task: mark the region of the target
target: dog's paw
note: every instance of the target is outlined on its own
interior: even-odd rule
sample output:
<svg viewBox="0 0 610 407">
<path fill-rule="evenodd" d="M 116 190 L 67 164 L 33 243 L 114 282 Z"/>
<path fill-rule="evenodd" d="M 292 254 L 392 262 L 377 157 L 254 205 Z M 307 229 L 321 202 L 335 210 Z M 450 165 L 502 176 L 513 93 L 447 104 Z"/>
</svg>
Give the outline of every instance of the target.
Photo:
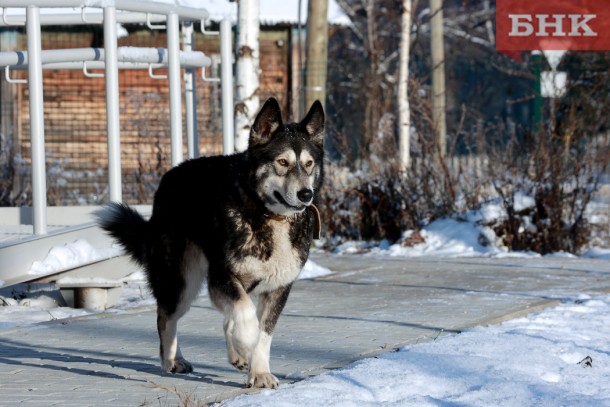
<svg viewBox="0 0 610 407">
<path fill-rule="evenodd" d="M 163 363 L 163 370 L 169 373 L 189 373 L 193 372 L 193 367 L 190 362 L 183 358 L 177 358 L 171 363 Z"/>
<path fill-rule="evenodd" d="M 246 359 L 239 357 L 229 362 L 236 368 L 241 371 L 243 371 L 248 370 L 249 366 L 249 365 Z"/>
<path fill-rule="evenodd" d="M 279 385 L 279 380 L 272 374 L 268 372 L 256 373 L 250 372 L 247 379 L 246 388 L 265 388 L 276 389 Z"/>
</svg>

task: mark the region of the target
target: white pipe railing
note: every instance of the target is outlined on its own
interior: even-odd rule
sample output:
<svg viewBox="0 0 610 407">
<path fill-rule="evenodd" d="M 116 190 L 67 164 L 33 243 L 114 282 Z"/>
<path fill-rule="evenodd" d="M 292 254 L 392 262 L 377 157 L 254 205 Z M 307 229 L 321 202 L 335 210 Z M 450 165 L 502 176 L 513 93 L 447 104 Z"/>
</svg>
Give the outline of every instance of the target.
<svg viewBox="0 0 610 407">
<path fill-rule="evenodd" d="M 208 19 L 209 15 L 207 11 L 203 9 L 179 5 L 174 3 L 137 0 L 115 0 L 110 2 L 107 0 L 1 0 L 0 7 L 23 8 L 26 6 L 33 6 L 41 8 L 103 8 L 107 6 L 113 6 L 117 10 L 164 15 L 175 13 L 184 19 L 193 20 L 204 20 Z"/>
<path fill-rule="evenodd" d="M 119 93 L 119 85 L 117 39 L 116 28 L 116 11 L 114 7 L 105 7 L 103 10 L 104 51 L 106 96 L 106 106 L 108 165 L 109 191 L 109 197 L 110 201 L 121 202 L 122 198 L 121 171 L 120 134 Z"/>
<path fill-rule="evenodd" d="M 170 120 L 172 155 L 172 164 L 177 165 L 183 160 L 180 67 L 190 70 L 210 66 L 212 61 L 204 53 L 192 51 L 180 51 L 180 39 L 179 32 L 180 20 L 193 21 L 207 19 L 208 13 L 204 10 L 167 3 L 157 3 L 153 1 L 115 0 L 111 3 L 105 0 L 0 0 L 0 26 L 25 25 L 28 39 L 27 51 L 0 52 L 0 66 L 12 69 L 28 69 L 32 158 L 32 182 L 34 235 L 47 234 L 46 213 L 46 183 L 42 69 L 105 69 L 106 88 L 110 200 L 121 201 L 121 179 L 118 68 L 137 69 L 167 67 L 170 99 Z M 41 51 L 41 24 L 97 24 L 104 25 L 105 49 L 91 48 Z M 223 121 L 223 145 L 225 153 L 233 153 L 233 105 L 231 27 L 226 19 L 221 24 L 221 70 Z M 168 44 L 167 49 L 147 49 L 131 47 L 117 47 L 116 24 L 123 22 L 146 22 L 150 28 L 151 22 L 166 21 Z M 189 159 L 197 155 L 194 81 L 187 91 L 187 120 L 195 122 L 187 127 L 189 134 Z M 82 8 L 82 12 L 75 15 L 70 13 L 42 14 L 40 8 L 53 8 L 68 7 Z M 7 7 L 27 10 L 24 19 L 21 14 L 7 12 Z M 102 13 L 89 11 L 84 8 L 102 8 Z"/>
<path fill-rule="evenodd" d="M 104 61 L 74 61 L 72 62 L 64 62 L 43 64 L 42 69 L 45 70 L 83 70 L 83 66 L 88 70 L 105 70 L 105 65 Z M 165 69 L 169 66 L 165 64 L 146 62 L 124 62 L 118 61 L 119 70 L 125 69 L 132 70 L 146 70 L 150 68 L 153 70 Z M 10 70 L 27 70 L 28 65 L 17 65 L 15 66 L 9 66 Z M 184 68 L 188 67 L 192 69 L 201 67 L 198 65 L 192 65 L 186 64 L 181 66 Z M 206 64 L 202 66 L 209 66 Z"/>
<path fill-rule="evenodd" d="M 185 68 L 184 73 L 185 107 L 185 124 L 187 147 L 187 159 L 197 158 L 199 155 L 199 143 L 196 111 L 197 113 L 195 69 L 189 68 Z M 182 26 L 182 48 L 183 52 L 192 52 L 194 28 L 192 22 L 184 22 Z"/>
<path fill-rule="evenodd" d="M 61 63 L 83 62 L 94 61 L 103 61 L 106 59 L 105 50 L 101 48 L 75 48 L 71 49 L 47 50 L 41 51 L 41 61 L 44 69 L 51 67 L 55 68 Z M 133 63 L 155 64 L 167 67 L 168 63 L 168 50 L 164 48 L 119 47 L 117 49 L 116 58 L 118 62 Z M 198 51 L 179 51 L 179 60 L 180 66 L 191 69 L 197 68 L 206 67 L 211 65 L 211 59 L 202 52 Z M 25 68 L 28 63 L 28 53 L 21 51 L 5 51 L 0 53 L 0 67 L 9 66 L 14 69 Z"/>
<path fill-rule="evenodd" d="M 231 25 L 228 20 L 223 20 L 220 24 L 221 56 L 221 81 L 222 103 L 223 142 L 223 150 L 224 154 L 232 154 L 234 151 L 234 115 L 233 92 L 233 75 L 232 64 L 226 62 L 231 60 L 233 51 L 232 46 Z"/>
<path fill-rule="evenodd" d="M 81 12 L 63 13 L 55 12 L 51 14 L 40 14 L 40 22 L 41 26 L 50 25 L 84 25 L 103 24 L 103 14 L 102 10 L 96 9 L 90 9 L 81 9 Z M 117 11 L 116 16 L 117 23 L 122 24 L 134 24 L 150 22 L 151 23 L 163 23 L 167 20 L 165 15 L 131 12 L 123 12 Z M 5 26 L 14 26 L 25 25 L 26 17 L 25 13 L 20 13 L 20 9 L 2 9 L 1 11 L 3 18 L 0 18 L 0 27 Z"/>
<path fill-rule="evenodd" d="M 171 148 L 171 157 L 172 165 L 176 166 L 184 160 L 183 151 L 182 124 L 181 91 L 180 66 L 178 57 L 180 50 L 179 27 L 179 18 L 176 13 L 172 13 L 167 16 L 167 33 L 168 67 L 169 97 L 170 107 L 170 126 Z"/>
<path fill-rule="evenodd" d="M 43 235 L 47 233 L 46 209 L 47 204 L 46 183 L 46 172 L 44 138 L 43 84 L 41 54 L 41 30 L 39 22 L 40 10 L 37 6 L 28 6 L 27 11 L 27 22 L 26 26 L 28 54 L 30 58 L 30 63 L 28 67 L 29 100 L 30 110 L 31 143 L 32 177 L 33 221 L 34 235 Z"/>
</svg>

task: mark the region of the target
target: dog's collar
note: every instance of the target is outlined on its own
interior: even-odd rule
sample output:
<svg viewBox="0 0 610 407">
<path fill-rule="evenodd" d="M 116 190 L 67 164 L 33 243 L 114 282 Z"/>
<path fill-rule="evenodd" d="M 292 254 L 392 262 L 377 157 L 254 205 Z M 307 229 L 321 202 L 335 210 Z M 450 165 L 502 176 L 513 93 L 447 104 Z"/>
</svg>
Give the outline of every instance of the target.
<svg viewBox="0 0 610 407">
<path fill-rule="evenodd" d="M 281 222 L 287 222 L 291 219 L 290 218 L 289 216 L 285 216 L 272 213 L 268 212 L 270 213 L 265 213 L 264 216 L 269 219 Z"/>
<path fill-rule="evenodd" d="M 314 223 L 313 228 L 313 240 L 320 240 L 321 230 L 321 217 L 319 209 L 315 205 L 311 204 L 306 208 L 311 211 L 313 215 L 313 219 Z M 265 213 L 264 216 L 269 219 L 280 222 L 287 222 L 291 220 L 289 216 L 278 215 L 273 213 Z"/>
</svg>

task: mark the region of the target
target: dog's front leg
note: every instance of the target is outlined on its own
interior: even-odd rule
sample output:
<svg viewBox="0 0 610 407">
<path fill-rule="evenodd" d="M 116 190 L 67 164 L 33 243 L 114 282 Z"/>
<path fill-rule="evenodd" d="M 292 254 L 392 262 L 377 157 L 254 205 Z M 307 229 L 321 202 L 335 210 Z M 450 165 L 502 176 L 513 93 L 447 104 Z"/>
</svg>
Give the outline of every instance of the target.
<svg viewBox="0 0 610 407">
<path fill-rule="evenodd" d="M 229 362 L 239 370 L 243 370 L 248 369 L 252 351 L 256 343 L 259 330 L 257 317 L 256 308 L 251 299 L 239 281 L 233 278 L 221 283 L 210 281 L 208 287 L 211 299 L 214 305 L 225 315 L 224 328 Z"/>
<path fill-rule="evenodd" d="M 257 314 L 259 321 L 259 329 L 258 340 L 252 353 L 249 372 L 247 382 L 247 387 L 277 388 L 279 384 L 279 380 L 270 372 L 269 362 L 272 337 L 277 321 L 287 301 L 291 285 L 270 292 L 259 294 L 259 300 Z"/>
</svg>

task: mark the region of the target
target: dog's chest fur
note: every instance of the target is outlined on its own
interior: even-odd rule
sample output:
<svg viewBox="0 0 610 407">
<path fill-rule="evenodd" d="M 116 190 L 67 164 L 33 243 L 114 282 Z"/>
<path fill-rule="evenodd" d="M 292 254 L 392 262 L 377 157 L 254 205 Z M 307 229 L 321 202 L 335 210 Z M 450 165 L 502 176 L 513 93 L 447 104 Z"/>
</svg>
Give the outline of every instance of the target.
<svg viewBox="0 0 610 407">
<path fill-rule="evenodd" d="M 234 236 L 228 240 L 226 248 L 227 259 L 232 270 L 236 275 L 256 292 L 270 291 L 291 284 L 297 277 L 308 255 L 308 248 L 311 240 L 307 235 L 307 221 L 305 213 L 289 220 L 278 220 L 264 217 L 260 222 L 247 222 L 237 211 L 229 211 L 229 219 L 233 224 Z"/>
</svg>

